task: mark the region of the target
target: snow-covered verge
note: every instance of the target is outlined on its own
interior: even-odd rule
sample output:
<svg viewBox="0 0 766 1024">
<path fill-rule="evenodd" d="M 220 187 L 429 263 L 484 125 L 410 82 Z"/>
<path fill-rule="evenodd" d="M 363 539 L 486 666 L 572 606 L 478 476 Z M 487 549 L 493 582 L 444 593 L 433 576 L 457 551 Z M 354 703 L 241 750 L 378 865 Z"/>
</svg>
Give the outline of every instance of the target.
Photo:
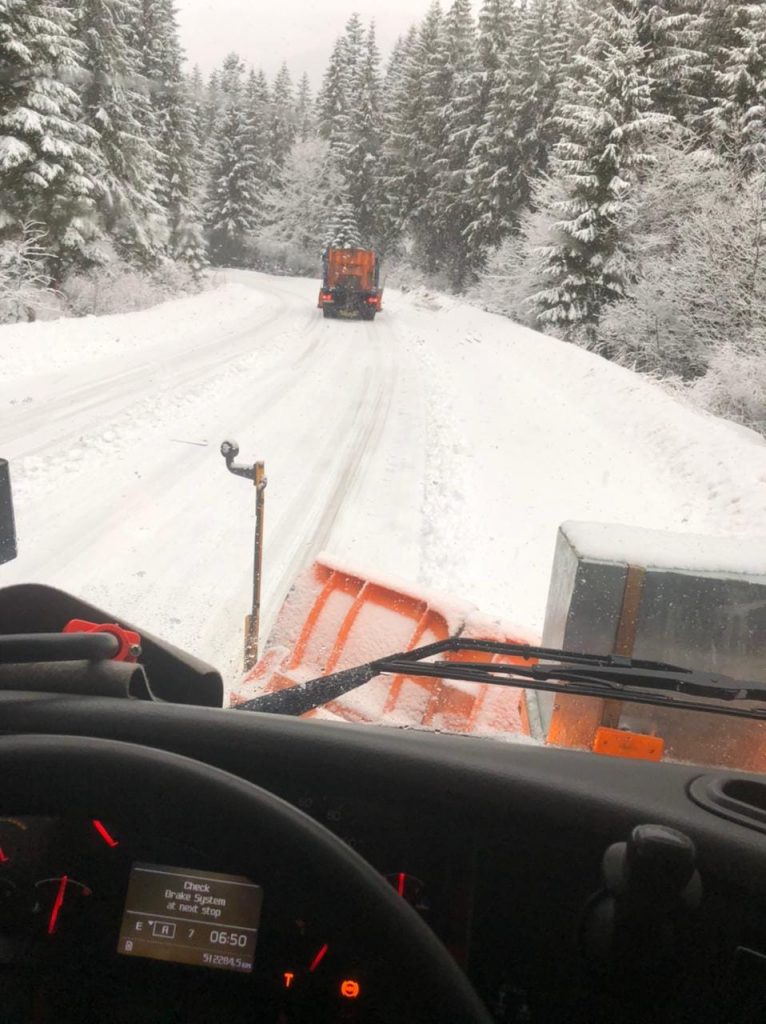
<svg viewBox="0 0 766 1024">
<path fill-rule="evenodd" d="M 763 535 L 766 510 L 766 441 L 756 433 L 689 407 L 649 380 L 593 354 L 439 294 L 423 291 L 409 298 L 388 301 L 397 328 L 419 354 L 422 378 L 429 399 L 421 578 L 428 585 L 453 591 L 458 580 L 462 596 L 497 616 L 522 623 L 533 635 L 541 631 L 557 526 L 567 519 L 603 521 L 688 533 L 737 536 Z"/>
<path fill-rule="evenodd" d="M 743 180 L 740 168 L 704 146 L 691 145 L 688 136 L 674 133 L 658 142 L 649 167 L 633 185 L 619 220 L 623 267 L 630 270 L 618 295 L 602 293 L 600 310 L 586 324 L 581 321 L 582 308 L 567 310 L 565 297 L 549 329 L 628 368 L 640 370 L 699 408 L 766 433 L 766 271 L 763 258 L 765 178 L 761 172 Z M 537 185 L 537 212 L 523 215 L 521 233 L 505 239 L 492 254 L 470 297 L 482 308 L 536 328 L 546 324 L 549 287 L 556 278 L 548 259 L 561 240 L 562 182 L 548 180 Z M 604 253 L 591 259 L 594 272 L 604 264 Z M 569 289 L 561 287 L 558 294 L 566 296 Z"/>
<path fill-rule="evenodd" d="M 766 516 L 766 441 L 743 428 L 690 409 L 644 378 L 589 353 L 437 293 L 385 291 L 384 312 L 374 323 L 323 321 L 316 308 L 316 281 L 237 272 L 222 288 L 135 314 L 0 327 L 0 455 L 10 458 L 17 499 L 21 557 L 0 570 L 0 584 L 36 580 L 69 589 L 218 665 L 233 685 L 240 674 L 243 616 L 249 608 L 254 490 L 226 472 L 217 448 L 225 436 L 235 436 L 246 459 L 265 458 L 267 473 L 263 624 L 266 633 L 295 575 L 322 551 L 373 576 L 393 577 L 473 603 L 493 618 L 512 622 L 533 639 L 541 630 L 557 528 L 565 520 L 612 522 L 694 534 L 760 536 Z"/>
<path fill-rule="evenodd" d="M 69 269 L 55 287 L 51 283 L 50 259 L 42 244 L 47 235 L 42 225 L 23 225 L 22 237 L 0 240 L 0 324 L 51 320 L 66 316 L 102 315 L 142 310 L 183 294 L 193 294 L 208 284 L 215 276 L 193 269 L 187 264 L 170 259 L 160 260 L 154 270 L 137 268 L 113 255 L 105 264 L 84 269 Z"/>
<path fill-rule="evenodd" d="M 253 312 L 264 304 L 265 297 L 243 286 L 218 280 L 216 293 L 176 299 L 144 311 L 98 317 L 62 318 L 41 322 L 4 325 L 0 331 L 0 386 L 7 382 L 17 385 L 20 379 L 38 380 L 51 371 L 72 371 L 79 367 L 89 367 L 101 360 L 113 367 L 117 361 L 171 346 L 200 337 L 208 339 L 218 329 L 243 329 L 249 326 Z"/>
</svg>

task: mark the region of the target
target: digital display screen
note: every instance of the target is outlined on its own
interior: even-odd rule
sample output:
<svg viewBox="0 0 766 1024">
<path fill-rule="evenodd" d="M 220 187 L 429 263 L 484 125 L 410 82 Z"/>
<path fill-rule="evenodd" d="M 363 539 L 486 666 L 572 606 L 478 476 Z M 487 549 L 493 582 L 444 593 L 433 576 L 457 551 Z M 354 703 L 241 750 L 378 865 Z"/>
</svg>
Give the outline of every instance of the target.
<svg viewBox="0 0 766 1024">
<path fill-rule="evenodd" d="M 117 950 L 124 955 L 244 972 L 252 971 L 263 896 L 263 889 L 245 877 L 198 870 L 134 862 L 131 871 Z"/>
</svg>

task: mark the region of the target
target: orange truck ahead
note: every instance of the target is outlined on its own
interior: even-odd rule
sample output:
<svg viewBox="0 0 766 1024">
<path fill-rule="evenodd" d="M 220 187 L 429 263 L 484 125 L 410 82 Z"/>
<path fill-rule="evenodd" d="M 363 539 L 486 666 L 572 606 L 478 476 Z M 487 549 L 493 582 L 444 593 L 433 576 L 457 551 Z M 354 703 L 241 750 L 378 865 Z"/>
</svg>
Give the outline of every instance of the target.
<svg viewBox="0 0 766 1024">
<path fill-rule="evenodd" d="M 381 311 L 382 289 L 380 285 L 380 260 L 373 250 L 328 248 L 323 255 L 323 278 L 317 306 L 322 309 L 325 318 L 334 318 L 340 316 L 358 317 L 367 320 L 373 320 L 376 313 Z"/>
</svg>

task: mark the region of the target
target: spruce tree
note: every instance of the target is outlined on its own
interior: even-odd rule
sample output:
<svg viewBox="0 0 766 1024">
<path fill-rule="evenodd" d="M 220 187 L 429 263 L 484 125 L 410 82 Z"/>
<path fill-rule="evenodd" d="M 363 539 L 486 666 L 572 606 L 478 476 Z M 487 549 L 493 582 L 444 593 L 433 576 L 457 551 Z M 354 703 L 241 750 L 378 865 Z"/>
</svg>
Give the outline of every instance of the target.
<svg viewBox="0 0 766 1024">
<path fill-rule="evenodd" d="M 296 102 L 296 118 L 297 140 L 305 142 L 315 134 L 315 120 L 311 90 L 308 74 L 304 72 L 299 83 Z"/>
<path fill-rule="evenodd" d="M 279 182 L 281 170 L 272 157 L 272 101 L 265 75 L 261 72 L 255 73 L 251 69 L 241 102 L 244 121 L 244 132 L 243 149 L 247 156 L 250 178 L 249 188 L 253 198 L 250 225 L 251 230 L 257 229 L 263 221 L 267 193 Z"/>
<path fill-rule="evenodd" d="M 409 156 L 404 132 L 400 129 L 405 118 L 408 105 L 408 71 L 411 52 L 415 45 L 416 31 L 413 26 L 406 38 L 400 37 L 395 44 L 387 65 L 383 83 L 381 107 L 382 141 L 378 218 L 379 243 L 384 250 L 396 247 L 402 238 L 406 205 L 402 192 L 406 161 Z"/>
<path fill-rule="evenodd" d="M 475 216 L 467 232 L 476 261 L 480 261 L 484 252 L 496 246 L 507 235 L 518 230 L 521 214 L 531 206 L 534 181 L 547 170 L 551 149 L 558 135 L 554 120 L 558 104 L 561 81 L 567 61 L 568 11 L 563 0 L 534 0 L 520 15 L 513 40 L 496 72 L 479 138 L 472 154 L 472 194 Z"/>
<path fill-rule="evenodd" d="M 82 49 L 74 38 L 73 12 L 50 0 L 0 0 L 0 213 L 0 234 L 13 235 L 23 223 L 38 222 L 46 228 L 44 247 L 58 259 L 52 275 L 59 278 L 69 265 L 87 263 L 96 257 L 93 247 L 98 238 L 96 203 L 102 189 L 97 182 L 103 170 L 95 133 L 81 121 L 82 112 L 78 97 L 68 83 L 82 73 Z"/>
<path fill-rule="evenodd" d="M 334 204 L 326 237 L 326 247 L 339 248 L 360 248 L 362 243 L 353 208 L 346 193 L 342 193 Z"/>
<path fill-rule="evenodd" d="M 202 120 L 204 139 L 210 140 L 216 129 L 220 115 L 223 109 L 224 101 L 224 94 L 221 85 L 221 75 L 220 70 L 216 69 L 211 74 L 208 81 L 203 105 Z"/>
<path fill-rule="evenodd" d="M 472 104 L 472 89 L 477 67 L 477 48 L 476 27 L 472 17 L 470 0 L 454 0 L 444 19 L 442 31 L 444 40 L 443 49 L 448 75 L 446 86 L 447 100 L 441 111 L 441 143 L 435 161 L 435 179 L 431 196 L 442 245 L 441 264 L 446 271 L 453 286 L 459 289 L 463 286 L 468 272 L 464 234 L 475 214 L 469 188 L 468 165 L 473 141 Z"/>
<path fill-rule="evenodd" d="M 502 137 L 507 130 L 504 107 L 509 91 L 509 76 L 513 61 L 509 57 L 511 49 L 516 11 L 510 0 L 484 0 L 479 17 L 477 67 L 470 85 L 472 99 L 471 114 L 473 125 L 468 170 L 471 183 L 471 197 L 474 207 L 480 204 L 472 221 L 466 229 L 465 236 L 472 263 L 480 263 L 486 246 L 497 239 L 503 232 L 493 232 L 493 238 L 488 237 L 487 204 L 493 201 L 490 191 L 496 174 L 501 173 L 507 146 Z"/>
<path fill-rule="evenodd" d="M 626 205 L 631 185 L 642 168 L 652 161 L 647 149 L 647 134 L 665 120 L 651 111 L 651 82 L 639 70 L 642 51 L 637 39 L 637 16 L 635 10 L 621 11 L 611 2 L 592 19 L 590 40 L 575 58 L 567 103 L 563 105 L 559 121 L 561 133 L 552 170 L 563 194 L 550 211 L 549 238 L 538 254 L 541 262 L 541 287 L 533 297 L 538 323 L 559 328 L 569 337 L 582 331 L 587 341 L 593 342 L 603 309 L 623 296 L 631 275 L 625 253 L 624 228 Z"/>
<path fill-rule="evenodd" d="M 667 114 L 685 126 L 699 111 L 699 100 L 695 93 L 695 82 L 698 76 L 698 69 L 704 64 L 704 55 L 698 47 L 699 37 L 699 25 L 697 19 L 699 0 L 638 0 L 634 7 L 637 20 L 637 40 L 643 51 L 639 64 L 640 70 L 651 78 L 653 107 L 657 112 Z"/>
<path fill-rule="evenodd" d="M 434 2 L 421 26 L 416 54 L 420 103 L 419 126 L 415 123 L 411 126 L 418 134 L 418 149 L 412 162 L 414 202 L 409 212 L 408 224 L 416 246 L 419 260 L 430 274 L 444 270 L 445 247 L 443 235 L 445 198 L 442 193 L 441 163 L 448 138 L 446 114 L 451 99 L 453 79 L 447 25 L 439 4 Z"/>
<path fill-rule="evenodd" d="M 269 131 L 270 139 L 270 156 L 272 162 L 277 169 L 282 167 L 295 140 L 297 131 L 294 91 L 290 74 L 287 65 L 283 62 L 275 79 L 272 94 Z"/>
<path fill-rule="evenodd" d="M 766 168 L 766 6 L 749 3 L 730 3 L 726 9 L 727 28 L 725 44 L 719 47 L 718 52 L 721 68 L 713 73 L 719 97 L 708 113 L 713 137 L 719 149 L 739 165 L 743 176 Z"/>
<path fill-rule="evenodd" d="M 348 183 L 348 196 L 355 215 L 356 223 L 365 245 L 371 246 L 377 239 L 379 216 L 378 209 L 381 138 L 380 133 L 380 60 L 376 42 L 374 25 L 372 25 L 363 41 L 355 63 L 349 70 L 347 113 L 347 135 L 342 149 L 335 155 Z M 353 53 L 355 41 L 352 37 L 349 41 L 348 53 Z"/>
<path fill-rule="evenodd" d="M 168 255 L 186 263 L 198 274 L 207 263 L 206 246 L 203 231 L 201 210 L 199 204 L 198 183 L 202 173 L 203 157 L 199 138 L 194 129 L 193 108 L 186 84 L 180 77 L 169 85 L 159 121 L 161 133 L 160 183 L 160 202 L 165 212 L 168 224 Z"/>
<path fill-rule="evenodd" d="M 209 233 L 209 248 L 211 260 L 218 265 L 242 266 L 245 262 L 248 238 L 255 225 L 256 196 L 252 137 L 243 100 L 242 77 L 244 69 L 239 59 L 232 56 L 224 62 L 221 87 L 226 100 L 214 137 L 211 177 L 206 212 L 206 217 Z"/>
<path fill-rule="evenodd" d="M 245 72 L 245 66 L 241 58 L 236 52 L 232 51 L 224 59 L 218 77 L 218 84 L 224 103 L 233 102 L 240 94 L 242 90 Z"/>
<path fill-rule="evenodd" d="M 413 233 L 422 255 L 431 237 L 431 216 L 427 206 L 434 173 L 433 129 L 437 112 L 432 102 L 435 94 L 430 73 L 434 68 L 437 57 L 441 52 L 441 26 L 442 16 L 439 4 L 435 1 L 420 26 L 413 30 L 403 42 L 397 58 L 396 75 L 386 114 L 387 135 L 383 163 L 383 191 L 387 198 L 385 214 L 389 234 L 400 234 L 406 229 Z"/>
<path fill-rule="evenodd" d="M 108 233 L 122 257 L 146 267 L 152 266 L 161 254 L 165 240 L 165 215 L 159 203 L 159 153 L 135 114 L 146 100 L 140 55 L 131 43 L 130 27 L 131 7 L 125 0 L 81 0 L 77 30 L 84 43 L 84 66 L 87 73 L 81 92 L 85 120 L 98 137 L 98 145 L 105 164 L 99 207 Z"/>
<path fill-rule="evenodd" d="M 168 253 L 171 257 L 184 260 L 198 273 L 205 264 L 206 257 L 201 215 L 196 200 L 196 183 L 200 176 L 204 160 L 194 128 L 192 103 L 182 70 L 183 57 L 180 46 L 173 0 L 143 0 L 143 71 L 148 81 L 157 132 L 158 178 L 157 198 L 164 211 L 168 226 Z"/>
<path fill-rule="evenodd" d="M 346 113 L 347 93 L 347 46 L 345 36 L 340 36 L 335 43 L 317 100 L 317 121 L 320 136 L 329 141 L 333 149 L 344 145 L 347 134 L 347 117 Z"/>
<path fill-rule="evenodd" d="M 360 232 L 365 244 L 370 246 L 381 234 L 381 215 L 378 192 L 380 148 L 380 84 L 379 57 L 373 25 L 366 32 L 358 14 L 354 14 L 349 20 L 342 35 L 335 44 L 317 101 L 318 126 L 321 137 L 329 142 L 332 158 L 347 183 L 347 200 L 352 209 L 355 231 Z"/>
<path fill-rule="evenodd" d="M 207 171 L 207 162 L 209 137 L 206 131 L 205 123 L 206 115 L 206 89 L 200 68 L 196 64 L 187 80 L 187 90 L 189 95 L 191 128 L 195 142 L 196 151 L 198 160 L 196 180 L 193 194 L 195 203 L 198 209 L 202 208 L 204 196 Z"/>
</svg>

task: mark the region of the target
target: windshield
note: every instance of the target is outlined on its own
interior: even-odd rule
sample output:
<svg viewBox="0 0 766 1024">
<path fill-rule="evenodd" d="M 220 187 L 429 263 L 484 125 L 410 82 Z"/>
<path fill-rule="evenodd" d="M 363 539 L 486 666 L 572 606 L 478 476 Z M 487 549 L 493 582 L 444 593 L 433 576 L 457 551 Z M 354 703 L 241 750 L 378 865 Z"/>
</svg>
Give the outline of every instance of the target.
<svg viewBox="0 0 766 1024">
<path fill-rule="evenodd" d="M 279 9 L 197 0 L 0 0 L 0 455 L 11 468 L 19 554 L 0 569 L 0 585 L 35 581 L 64 589 L 220 668 L 228 706 L 242 706 L 348 668 L 452 638 L 527 645 L 607 658 L 600 671 L 647 661 L 718 677 L 764 684 L 766 553 L 766 3 L 516 0 L 342 4 L 284 0 Z M 493 740 L 570 746 L 594 753 L 766 769 L 758 696 L 726 692 L 734 717 L 711 695 L 658 687 L 647 667 L 590 694 L 533 689 L 506 668 L 538 665 L 539 656 L 495 649 L 440 652 L 448 662 L 500 665 L 500 676 L 423 675 L 401 664 L 300 713 L 310 717 L 462 733 Z M 559 683 L 578 686 L 562 653 Z"/>
</svg>

